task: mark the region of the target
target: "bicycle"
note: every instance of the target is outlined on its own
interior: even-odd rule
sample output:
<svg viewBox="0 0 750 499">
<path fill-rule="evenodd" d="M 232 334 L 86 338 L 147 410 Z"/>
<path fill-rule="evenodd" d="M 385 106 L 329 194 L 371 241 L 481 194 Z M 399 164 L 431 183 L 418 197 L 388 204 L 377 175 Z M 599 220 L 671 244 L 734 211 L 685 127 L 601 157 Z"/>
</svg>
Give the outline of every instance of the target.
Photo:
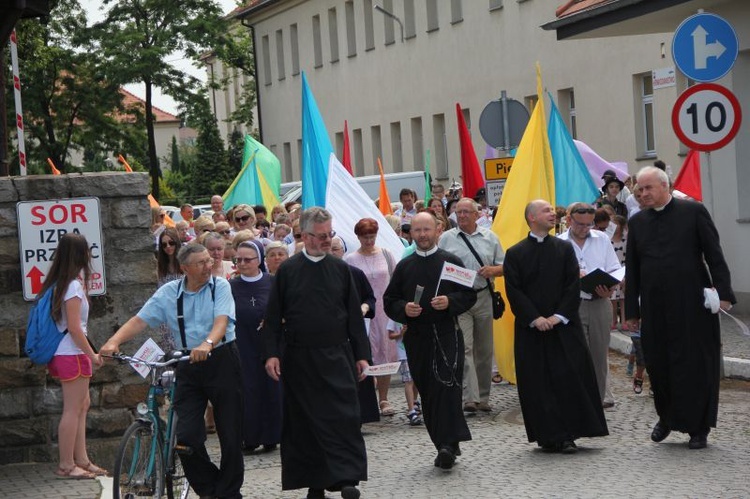
<svg viewBox="0 0 750 499">
<path fill-rule="evenodd" d="M 161 498 L 165 491 L 168 499 L 186 499 L 190 489 L 189 484 L 177 454 L 182 453 L 190 454 L 191 449 L 176 444 L 177 413 L 171 403 L 164 421 L 159 414 L 161 404 L 158 397 L 163 396 L 172 401 L 176 385 L 175 371 L 166 368 L 181 361 L 189 360 L 189 356 L 180 351 L 172 353 L 172 358 L 164 362 L 149 362 L 125 355 L 117 354 L 110 357 L 122 363 L 141 364 L 149 367 L 150 385 L 146 401 L 138 403 L 136 410 L 139 416 L 125 431 L 117 451 L 113 474 L 113 499 L 134 499 L 138 497 Z"/>
</svg>

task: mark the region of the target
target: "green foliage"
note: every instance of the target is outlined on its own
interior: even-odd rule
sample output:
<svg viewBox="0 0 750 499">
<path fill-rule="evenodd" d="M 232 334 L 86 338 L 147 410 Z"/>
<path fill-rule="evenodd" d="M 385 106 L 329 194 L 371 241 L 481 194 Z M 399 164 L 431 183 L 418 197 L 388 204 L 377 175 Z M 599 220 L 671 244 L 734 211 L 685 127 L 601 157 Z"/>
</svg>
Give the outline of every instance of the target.
<svg viewBox="0 0 750 499">
<path fill-rule="evenodd" d="M 211 111 L 208 99 L 204 92 L 200 99 L 196 99 L 192 112 L 192 118 L 196 123 L 196 127 L 199 132 L 195 143 L 196 153 L 196 160 L 190 171 L 190 182 L 189 195 L 193 198 L 200 196 L 209 196 L 213 194 L 223 194 L 233 179 L 232 172 L 229 167 L 226 152 L 219 132 L 216 118 Z"/>
<path fill-rule="evenodd" d="M 171 145 L 171 155 L 170 157 L 171 171 L 176 172 L 176 173 L 180 171 L 180 166 L 179 149 L 177 143 L 176 137 L 173 135 Z"/>
<path fill-rule="evenodd" d="M 244 136 L 236 127 L 229 136 L 228 153 L 228 164 L 234 173 L 233 178 L 238 174 L 242 167 L 242 161 L 244 149 Z"/>
</svg>

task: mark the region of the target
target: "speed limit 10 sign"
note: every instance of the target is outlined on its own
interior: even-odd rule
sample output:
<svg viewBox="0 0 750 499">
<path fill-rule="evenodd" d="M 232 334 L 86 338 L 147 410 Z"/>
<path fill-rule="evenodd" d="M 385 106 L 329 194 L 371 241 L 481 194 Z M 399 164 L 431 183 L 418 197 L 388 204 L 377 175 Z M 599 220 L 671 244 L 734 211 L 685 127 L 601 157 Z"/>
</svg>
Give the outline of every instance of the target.
<svg viewBox="0 0 750 499">
<path fill-rule="evenodd" d="M 712 151 L 721 148 L 730 142 L 737 134 L 741 124 L 742 114 L 739 102 L 732 92 L 722 86 L 711 83 L 705 83 L 692 86 L 683 92 L 676 101 L 672 114 L 672 123 L 674 130 L 681 142 L 693 149 L 701 151 Z"/>
</svg>

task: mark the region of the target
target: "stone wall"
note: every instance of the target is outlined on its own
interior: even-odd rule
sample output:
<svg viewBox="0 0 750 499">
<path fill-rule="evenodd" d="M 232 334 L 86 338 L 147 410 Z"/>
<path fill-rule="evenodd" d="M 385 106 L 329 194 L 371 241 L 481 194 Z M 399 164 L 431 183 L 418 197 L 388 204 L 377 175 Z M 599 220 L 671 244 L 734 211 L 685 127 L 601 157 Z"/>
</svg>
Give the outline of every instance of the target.
<svg viewBox="0 0 750 499">
<path fill-rule="evenodd" d="M 0 329 L 0 464 L 29 461 L 57 461 L 57 429 L 62 409 L 62 396 L 60 384 L 48 376 L 45 367 L 33 365 L 22 353 L 25 337 L 25 327 L 31 304 L 23 300 L 16 207 L 18 201 L 62 199 L 93 196 L 100 199 L 107 295 L 92 297 L 88 327 L 89 336 L 96 346 L 101 346 L 121 324 L 133 316 L 154 290 L 156 279 L 153 240 L 149 233 L 151 218 L 148 199 L 149 177 L 143 173 L 97 173 L 0 178 Z M 94 373 L 90 386 L 91 406 L 88 417 L 87 432 L 92 460 L 110 469 L 119 438 L 133 419 L 133 407 L 143 399 L 147 389 L 146 383 L 127 366 L 106 365 Z M 142 341 L 136 341 L 126 351 L 131 354 Z"/>
</svg>

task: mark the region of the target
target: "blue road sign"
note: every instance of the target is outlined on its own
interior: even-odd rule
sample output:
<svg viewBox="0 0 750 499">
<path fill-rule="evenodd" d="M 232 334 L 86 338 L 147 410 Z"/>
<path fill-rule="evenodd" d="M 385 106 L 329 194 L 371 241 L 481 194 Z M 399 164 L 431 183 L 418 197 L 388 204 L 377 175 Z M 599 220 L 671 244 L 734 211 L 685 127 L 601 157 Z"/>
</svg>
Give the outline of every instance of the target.
<svg viewBox="0 0 750 499">
<path fill-rule="evenodd" d="M 732 26 L 724 19 L 714 14 L 700 13 L 685 19 L 677 29 L 673 38 L 672 53 L 674 61 L 682 73 L 691 79 L 701 82 L 712 82 L 722 77 L 729 72 L 734 64 L 738 54 L 738 38 Z"/>
</svg>

